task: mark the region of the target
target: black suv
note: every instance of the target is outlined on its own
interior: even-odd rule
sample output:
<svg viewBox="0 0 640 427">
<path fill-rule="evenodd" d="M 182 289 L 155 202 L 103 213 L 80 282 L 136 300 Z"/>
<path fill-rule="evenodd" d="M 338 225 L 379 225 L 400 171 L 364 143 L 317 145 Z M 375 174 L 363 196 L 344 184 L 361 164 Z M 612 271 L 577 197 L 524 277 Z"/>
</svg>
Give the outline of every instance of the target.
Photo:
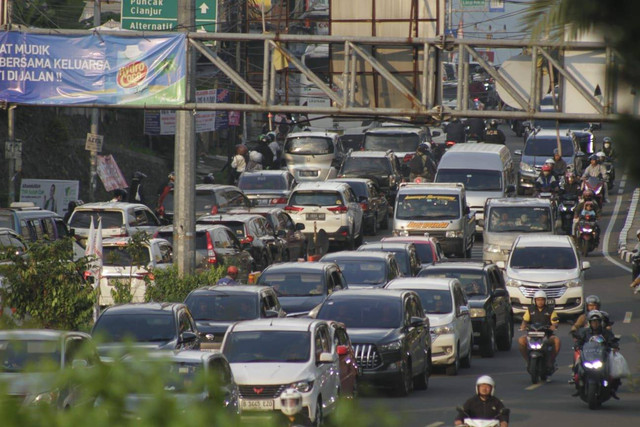
<svg viewBox="0 0 640 427">
<path fill-rule="evenodd" d="M 196 324 L 187 306 L 181 303 L 137 303 L 118 305 L 109 307 L 102 312 L 95 324 L 92 331 L 92 336 L 101 340 L 98 349 L 101 357 L 108 356 L 121 356 L 127 346 L 126 342 L 131 341 L 136 345 L 149 349 L 160 350 L 178 350 L 185 349 L 200 350 L 200 339 Z"/>
<path fill-rule="evenodd" d="M 403 178 L 399 161 L 393 151 L 389 150 L 387 151 L 350 151 L 345 158 L 338 174 L 338 178 L 368 178 L 374 181 L 379 187 L 381 192 L 386 195 L 389 202 L 393 204 L 398 189 L 398 185 Z"/>
<path fill-rule="evenodd" d="M 395 257 L 392 253 L 382 252 L 370 252 L 342 251 L 327 254 L 319 261 L 324 262 L 333 262 L 337 264 L 345 277 L 350 289 L 357 288 L 381 288 L 389 281 L 402 276 Z"/>
<path fill-rule="evenodd" d="M 414 291 L 372 289 L 374 290 L 353 290 L 335 293 L 327 297 L 317 313 L 317 318 L 339 321 L 345 324 L 354 347 L 357 363 L 363 370 L 362 380 L 380 385 L 393 387 L 398 395 L 407 396 L 413 388 L 426 390 L 432 369 L 431 356 L 431 339 L 429 331 L 430 323 L 424 312 L 420 298 Z"/>
<path fill-rule="evenodd" d="M 494 264 L 487 264 L 479 262 L 456 262 L 436 264 L 426 267 L 419 272 L 418 277 L 438 277 L 455 278 L 460 281 L 468 298 L 474 336 L 474 345 L 478 345 L 482 357 L 492 357 L 497 349 L 503 351 L 509 351 L 512 343 L 514 323 L 512 307 L 501 270 Z"/>
<path fill-rule="evenodd" d="M 189 308 L 196 322 L 197 328 L 204 338 L 201 344 L 201 349 L 218 349 L 229 326 L 236 321 L 264 318 L 285 317 L 286 313 L 282 310 L 276 294 L 272 288 L 252 285 L 244 285 L 233 286 L 222 285 L 199 288 L 193 291 L 187 296 L 184 302 Z"/>
<path fill-rule="evenodd" d="M 395 254 L 396 259 L 401 272 L 404 277 L 414 277 L 420 271 L 422 264 L 418 256 L 416 248 L 413 243 L 392 242 L 368 242 L 358 247 L 357 251 L 374 251 L 389 252 Z"/>
</svg>

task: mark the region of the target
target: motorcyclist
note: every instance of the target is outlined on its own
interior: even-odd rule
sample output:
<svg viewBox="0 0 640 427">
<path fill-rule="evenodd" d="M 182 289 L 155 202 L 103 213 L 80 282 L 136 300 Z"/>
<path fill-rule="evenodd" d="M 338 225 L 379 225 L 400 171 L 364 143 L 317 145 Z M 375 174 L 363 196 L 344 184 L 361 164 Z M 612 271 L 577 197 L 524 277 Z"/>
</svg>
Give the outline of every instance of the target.
<svg viewBox="0 0 640 427">
<path fill-rule="evenodd" d="M 507 427 L 509 420 L 509 414 L 501 400 L 495 397 L 495 382 L 490 376 L 484 375 L 477 379 L 476 384 L 476 394 L 467 400 L 462 408 L 464 412 L 459 411 L 454 421 L 454 425 L 463 425 L 465 418 L 492 420 L 496 419 L 500 421 L 500 427 Z"/>
<path fill-rule="evenodd" d="M 585 168 L 582 176 L 582 180 L 585 181 L 591 177 L 595 177 L 600 179 L 604 181 L 607 176 L 606 171 L 606 167 L 600 163 L 597 155 L 594 154 L 589 157 L 590 165 Z M 603 185 L 603 201 L 607 201 L 607 185 Z"/>
<path fill-rule="evenodd" d="M 274 156 L 273 152 L 269 146 L 272 137 L 268 134 L 264 135 L 259 135 L 259 143 L 255 151 L 261 154 L 262 158 L 261 164 L 263 169 L 267 170 L 272 169 Z M 275 140 L 275 135 L 273 137 Z"/>
<path fill-rule="evenodd" d="M 594 238 L 596 246 L 599 244 L 600 228 L 597 222 L 598 217 L 594 207 L 592 201 L 586 201 L 580 215 L 579 220 L 586 221 L 592 224 L 595 234 L 595 238 Z"/>
<path fill-rule="evenodd" d="M 592 207 L 596 212 L 596 216 L 599 217 L 600 215 L 601 208 L 598 203 L 594 199 L 592 190 L 586 189 L 582 193 L 583 200 L 576 206 L 574 213 L 574 220 L 577 220 L 579 218 L 580 214 L 584 208 L 584 205 L 588 202 L 592 202 Z"/>
<path fill-rule="evenodd" d="M 582 192 L 580 185 L 577 181 L 573 172 L 567 172 L 563 183 L 561 186 L 560 191 L 561 195 L 569 197 L 574 196 L 579 197 Z"/>
<path fill-rule="evenodd" d="M 558 188 L 558 181 L 552 173 L 552 167 L 548 164 L 544 164 L 542 167 L 541 172 L 535 182 L 536 193 L 545 192 L 549 192 L 553 193 L 557 192 Z"/>
<path fill-rule="evenodd" d="M 559 150 L 557 148 L 553 150 L 553 158 L 554 162 L 553 171 L 554 175 L 559 178 L 563 176 L 567 173 L 567 165 L 566 163 L 560 154 Z"/>
<path fill-rule="evenodd" d="M 571 328 L 571 334 L 580 330 L 580 329 L 588 326 L 587 319 L 587 314 L 594 310 L 598 310 L 603 316 L 603 323 L 606 329 L 611 330 L 612 326 L 612 322 L 610 321 L 608 313 L 601 311 L 601 302 L 600 298 L 596 295 L 588 295 L 585 300 L 585 312 L 580 315 L 574 323 Z"/>
<path fill-rule="evenodd" d="M 446 133 L 446 141 L 452 141 L 456 143 L 461 143 L 465 142 L 465 127 L 457 117 L 450 122 L 446 125 L 444 129 Z"/>
<path fill-rule="evenodd" d="M 421 143 L 417 148 L 414 156 L 409 163 L 410 173 L 410 180 L 413 181 L 418 177 L 427 182 L 432 182 L 435 176 L 436 168 L 435 164 L 429 155 L 429 145 L 425 143 Z"/>
<path fill-rule="evenodd" d="M 542 290 L 537 290 L 534 295 L 534 304 L 529 306 L 523 315 L 523 319 L 520 328 L 521 331 L 525 331 L 530 323 L 536 324 L 542 324 L 546 326 L 550 329 L 551 333 L 549 340 L 553 345 L 553 350 L 549 363 L 549 368 L 554 368 L 556 358 L 561 348 L 561 340 L 552 333 L 556 330 L 560 320 L 553 308 L 547 304 L 547 294 Z M 527 339 L 526 334 L 518 338 L 519 347 L 521 354 L 525 361 L 528 361 L 527 344 Z"/>
<path fill-rule="evenodd" d="M 616 155 L 615 151 L 613 147 L 611 138 L 607 137 L 603 137 L 603 143 L 602 152 L 609 158 L 613 161 L 614 160 L 615 160 Z"/>
<path fill-rule="evenodd" d="M 506 136 L 502 130 L 498 129 L 498 124 L 496 120 L 492 119 L 489 124 L 489 126 L 485 133 L 485 143 L 500 144 L 504 145 L 506 140 Z"/>
<path fill-rule="evenodd" d="M 473 140 L 480 142 L 486 141 L 485 122 L 482 118 L 474 117 L 466 120 L 465 124 L 468 128 L 468 139 Z"/>
</svg>

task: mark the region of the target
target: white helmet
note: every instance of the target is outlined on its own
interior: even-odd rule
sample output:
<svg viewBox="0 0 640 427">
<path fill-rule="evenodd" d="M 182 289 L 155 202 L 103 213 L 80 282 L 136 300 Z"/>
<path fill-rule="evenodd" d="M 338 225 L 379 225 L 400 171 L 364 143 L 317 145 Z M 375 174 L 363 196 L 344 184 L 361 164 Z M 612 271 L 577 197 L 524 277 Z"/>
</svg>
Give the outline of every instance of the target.
<svg viewBox="0 0 640 427">
<path fill-rule="evenodd" d="M 541 290 L 537 290 L 539 291 L 536 291 L 533 298 L 534 298 L 534 300 L 538 298 L 544 298 L 546 303 L 547 297 L 545 291 Z"/>
<path fill-rule="evenodd" d="M 600 151 L 596 153 L 596 156 L 600 158 L 605 158 L 606 156 L 606 154 L 604 152 Z"/>
<path fill-rule="evenodd" d="M 555 164 L 555 160 L 553 158 L 550 158 L 546 159 L 544 163 L 546 164 L 550 164 L 552 166 L 556 165 Z"/>
<path fill-rule="evenodd" d="M 293 416 L 299 413 L 302 409 L 302 394 L 294 388 L 289 388 L 284 390 L 280 396 L 281 407 L 281 411 L 284 415 L 289 416 Z"/>
<path fill-rule="evenodd" d="M 484 384 L 490 385 L 491 387 L 491 396 L 495 395 L 494 394 L 495 387 L 495 383 L 491 376 L 486 375 L 482 375 L 484 376 L 479 377 L 476 382 L 476 394 L 480 395 L 479 394 L 479 385 Z"/>
</svg>

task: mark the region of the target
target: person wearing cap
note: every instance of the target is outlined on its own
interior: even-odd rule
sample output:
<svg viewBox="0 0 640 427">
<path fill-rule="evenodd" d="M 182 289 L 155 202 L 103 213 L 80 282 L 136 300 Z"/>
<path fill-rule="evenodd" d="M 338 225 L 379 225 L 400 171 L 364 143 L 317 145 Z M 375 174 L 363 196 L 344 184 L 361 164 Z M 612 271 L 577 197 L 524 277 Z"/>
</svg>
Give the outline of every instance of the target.
<svg viewBox="0 0 640 427">
<path fill-rule="evenodd" d="M 553 150 L 553 155 L 554 165 L 552 171 L 556 177 L 560 177 L 564 176 L 567 172 L 567 164 L 562 157 L 558 148 Z"/>
<path fill-rule="evenodd" d="M 454 425 L 464 425 L 464 418 L 488 420 L 499 420 L 501 427 L 507 427 L 509 420 L 509 412 L 501 400 L 495 396 L 495 382 L 490 376 L 484 375 L 478 378 L 476 382 L 476 391 L 475 395 L 468 399 L 462 407 L 462 411 L 459 411 L 454 421 Z"/>
<path fill-rule="evenodd" d="M 236 281 L 238 274 L 238 268 L 235 266 L 229 266 L 227 270 L 227 274 L 224 278 L 219 279 L 216 285 L 236 285 L 239 283 Z"/>
</svg>

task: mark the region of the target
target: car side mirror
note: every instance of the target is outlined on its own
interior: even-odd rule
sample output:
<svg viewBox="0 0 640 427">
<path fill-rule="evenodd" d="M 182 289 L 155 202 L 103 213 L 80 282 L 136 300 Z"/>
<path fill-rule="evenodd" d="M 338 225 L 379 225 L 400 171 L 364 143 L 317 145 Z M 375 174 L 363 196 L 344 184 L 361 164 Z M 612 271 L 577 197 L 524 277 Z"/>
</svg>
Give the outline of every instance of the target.
<svg viewBox="0 0 640 427">
<path fill-rule="evenodd" d="M 301 231 L 305 229 L 305 224 L 301 223 L 297 223 L 295 226 L 295 228 L 297 231 Z"/>
<path fill-rule="evenodd" d="M 494 290 L 494 296 L 497 297 L 508 297 L 508 293 L 506 289 L 499 288 Z"/>
<path fill-rule="evenodd" d="M 497 267 L 503 270 L 506 268 L 505 262 L 503 261 L 497 261 L 496 264 Z"/>
<path fill-rule="evenodd" d="M 183 343 L 190 343 L 196 341 L 197 337 L 195 333 L 187 331 L 186 331 L 181 334 L 180 338 L 180 342 Z"/>
<path fill-rule="evenodd" d="M 466 306 L 460 306 L 459 313 L 460 316 L 465 315 L 469 315 L 469 308 Z"/>
<path fill-rule="evenodd" d="M 320 353 L 318 360 L 319 363 L 332 363 L 334 360 L 333 356 L 331 353 L 325 352 L 321 352 L 323 353 Z"/>
<path fill-rule="evenodd" d="M 582 266 L 581 264 L 582 270 L 584 270 L 590 269 L 591 266 L 589 261 L 582 261 Z"/>
<path fill-rule="evenodd" d="M 279 312 L 275 310 L 266 310 L 265 313 L 265 318 L 276 318 L 279 316 Z"/>
<path fill-rule="evenodd" d="M 343 356 L 348 354 L 349 350 L 347 346 L 343 345 L 339 345 L 336 347 L 336 351 L 339 356 Z"/>
<path fill-rule="evenodd" d="M 522 156 L 522 150 L 518 150 L 520 149 L 514 151 L 514 155 L 518 156 Z"/>
</svg>

